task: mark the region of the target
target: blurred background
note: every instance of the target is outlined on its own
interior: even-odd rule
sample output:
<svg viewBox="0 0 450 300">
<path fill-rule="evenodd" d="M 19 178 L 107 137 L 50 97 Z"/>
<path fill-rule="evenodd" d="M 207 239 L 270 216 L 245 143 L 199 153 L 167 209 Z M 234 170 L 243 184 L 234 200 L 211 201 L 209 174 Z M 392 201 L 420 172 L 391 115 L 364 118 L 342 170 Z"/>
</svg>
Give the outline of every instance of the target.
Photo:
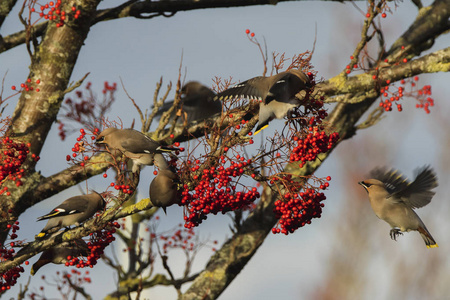
<svg viewBox="0 0 450 300">
<path fill-rule="evenodd" d="M 449 222 L 450 207 L 446 195 L 449 191 L 449 159 L 446 155 L 450 145 L 450 122 L 445 113 L 449 111 L 450 73 L 420 75 L 417 86 L 431 85 L 435 104 L 430 114 L 415 108 L 416 99 L 403 99 L 403 112 L 394 111 L 385 114 L 381 122 L 370 128 L 358 131 L 353 138 L 342 143 L 316 173 L 318 177 L 332 176 L 322 217 L 289 236 L 271 235 L 248 264 L 222 295 L 221 299 L 444 299 L 450 295 Z M 89 80 L 100 98 L 104 81 L 118 83 L 117 101 L 107 117 L 111 120 L 122 120 L 126 128 L 136 119 L 135 129 L 140 127 L 138 115 L 120 84 L 121 79 L 127 91 L 142 109 L 151 107 L 156 82 L 163 76 L 164 85 L 177 80 L 181 58 L 187 81 L 196 80 L 211 86 L 214 76 L 242 81 L 262 74 L 263 64 L 258 48 L 248 41 L 245 30 L 250 28 L 260 42 L 266 41 L 269 55 L 273 51 L 283 53 L 288 57 L 311 50 L 316 39 L 315 51 L 312 62 L 320 78 L 329 79 L 344 69 L 359 39 L 364 15 L 351 4 L 316 2 L 280 3 L 275 6 L 261 6 L 181 12 L 170 18 L 156 18 L 148 20 L 124 19 L 99 23 L 93 27 L 80 54 L 72 79 L 76 81 L 90 71 L 84 87 Z M 427 249 L 417 232 L 406 233 L 395 242 L 389 238 L 389 225 L 376 217 L 371 209 L 366 192 L 356 183 L 364 178 L 373 167 L 385 165 L 397 168 L 411 179 L 414 168 L 431 164 L 437 172 L 440 185 L 432 202 L 417 212 L 439 244 L 438 249 Z M 27 211 L 20 218 L 20 238 L 31 240 L 45 224 L 34 221 L 65 199 L 88 189 L 105 190 L 113 177 L 106 179 L 99 176 L 55 196 Z M 66 167 L 65 155 L 69 154 L 78 134 L 69 135 L 64 142 L 59 139 L 56 124 L 48 139 L 37 167 L 45 175 L 50 175 Z M 381 22 L 388 48 L 408 27 L 415 18 L 418 9 L 409 1 L 390 3 L 392 11 Z M 0 74 L 6 74 L 4 97 L 8 95 L 10 86 L 19 84 L 27 78 L 29 61 L 26 49 L 23 45 L 0 55 Z M 92 283 L 84 286 L 95 300 L 112 291 L 116 278 L 109 268 L 102 263 L 90 271 Z M 212 216 L 195 230 L 203 239 L 218 240 L 219 245 L 231 235 L 228 216 Z M 42 285 L 48 298 L 58 298 L 58 292 L 39 277 L 44 274 L 48 283 L 56 276 L 56 271 L 68 270 L 61 266 L 47 265 L 33 279 L 29 290 L 40 294 Z M 182 207 L 172 207 L 158 220 L 158 231 L 172 228 L 183 222 Z M 176 299 L 176 293 L 172 287 L 160 287 L 143 292 L 142 297 L 156 299 Z M 153 167 L 146 167 L 142 173 L 138 198 L 148 198 L 148 186 L 153 177 Z M 4 36 L 22 29 L 17 19 L 18 7 L 6 20 L 1 32 Z M 171 252 L 169 262 L 176 275 L 181 275 L 185 263 L 183 253 Z M 196 257 L 193 271 L 201 271 L 213 251 L 206 246 Z M 4 298 L 16 298 L 19 290 L 28 280 L 30 266 L 38 257 L 34 257 L 17 284 Z M 448 47 L 450 40 L 448 35 L 440 38 L 429 52 Z M 283 120 L 275 120 L 265 132 L 266 136 L 285 125 Z M 121 254 L 124 246 L 117 243 L 107 250 Z M 102 7 L 113 7 L 123 1 L 106 1 Z M 12 114 L 15 98 L 6 109 L 5 114 Z M 161 261 L 157 260 L 154 267 L 162 273 Z M 355 3 L 365 12 L 366 2 Z M 428 6 L 432 1 L 423 1 Z"/>
</svg>

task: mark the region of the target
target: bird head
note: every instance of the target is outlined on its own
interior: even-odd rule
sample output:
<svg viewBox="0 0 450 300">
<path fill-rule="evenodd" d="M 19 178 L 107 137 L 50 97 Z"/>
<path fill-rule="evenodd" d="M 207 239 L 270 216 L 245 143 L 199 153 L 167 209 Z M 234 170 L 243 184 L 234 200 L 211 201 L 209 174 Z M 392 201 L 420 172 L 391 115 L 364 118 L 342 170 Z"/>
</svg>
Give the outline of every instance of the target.
<svg viewBox="0 0 450 300">
<path fill-rule="evenodd" d="M 375 179 L 368 179 L 357 183 L 364 187 L 368 194 L 369 193 L 374 190 L 381 189 L 385 190 L 385 186 L 384 183 L 379 180 Z"/>
<path fill-rule="evenodd" d="M 92 194 L 95 195 L 99 195 L 97 196 L 101 198 L 100 206 L 99 204 L 98 210 L 102 210 L 105 209 L 106 205 L 106 202 L 103 196 L 103 193 L 99 193 L 96 191 L 92 190 Z"/>
<path fill-rule="evenodd" d="M 305 89 L 309 89 L 312 88 L 312 84 L 310 79 L 308 75 L 301 71 L 297 69 L 291 69 L 290 72 L 294 74 L 303 82 L 304 86 Z"/>
<path fill-rule="evenodd" d="M 110 127 L 105 129 L 100 133 L 97 135 L 95 144 L 107 144 L 107 136 L 112 133 L 118 130 L 119 129 L 113 128 L 115 127 Z"/>
</svg>

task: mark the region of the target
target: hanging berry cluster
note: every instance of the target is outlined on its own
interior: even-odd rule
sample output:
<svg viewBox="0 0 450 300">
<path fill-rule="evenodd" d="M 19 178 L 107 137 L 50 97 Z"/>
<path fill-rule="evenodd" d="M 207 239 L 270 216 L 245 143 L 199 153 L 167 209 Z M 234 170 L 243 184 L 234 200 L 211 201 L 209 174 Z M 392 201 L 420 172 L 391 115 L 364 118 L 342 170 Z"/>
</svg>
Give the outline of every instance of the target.
<svg viewBox="0 0 450 300">
<path fill-rule="evenodd" d="M 274 212 L 279 219 L 277 226 L 271 230 L 273 234 L 281 233 L 286 234 L 292 233 L 297 229 L 304 226 L 306 224 L 310 224 L 313 218 L 320 218 L 323 206 L 325 205 L 320 201 L 326 200 L 326 196 L 321 192 L 319 192 L 315 189 L 307 189 L 303 192 L 297 193 L 288 192 L 284 194 L 284 201 L 278 199 L 275 203 Z"/>
<path fill-rule="evenodd" d="M 72 155 L 66 155 L 66 161 L 71 162 L 75 164 L 79 164 L 82 167 L 84 167 L 86 163 L 90 158 L 93 155 L 94 151 L 92 144 L 99 132 L 99 129 L 97 128 L 94 129 L 89 139 L 85 130 L 85 129 L 81 128 L 80 131 L 80 135 L 77 137 L 76 142 L 71 150 L 72 150 Z"/>
<path fill-rule="evenodd" d="M 237 182 L 247 168 L 251 161 L 240 156 L 236 156 L 237 161 L 233 161 L 224 156 L 219 159 L 221 165 L 218 167 L 213 166 L 203 170 L 200 180 L 196 174 L 193 179 L 196 183 L 194 190 L 190 191 L 187 184 L 183 186 L 181 205 L 185 205 L 188 216 L 184 217 L 186 228 L 191 228 L 199 225 L 202 221 L 206 219 L 208 214 L 216 214 L 220 212 L 224 213 L 242 208 L 247 206 L 261 196 L 256 188 L 245 188 L 241 191 L 237 191 Z M 190 172 L 196 172 L 201 164 L 198 159 L 193 166 L 189 160 Z M 227 163 L 231 164 L 228 167 L 224 167 Z M 236 177 L 237 181 L 233 181 Z"/>
<path fill-rule="evenodd" d="M 19 221 L 15 221 L 13 224 L 9 224 L 6 226 L 8 230 L 12 231 L 11 232 L 10 235 L 10 239 L 13 240 L 17 238 L 18 237 L 16 233 L 20 228 L 18 225 L 19 225 Z"/>
<path fill-rule="evenodd" d="M 10 288 L 16 284 L 19 277 L 20 277 L 20 273 L 24 273 L 24 268 L 21 266 L 17 266 L 8 270 L 4 273 L 0 275 L 0 291 L 3 292 L 10 289 Z M 0 257 L 1 260 L 6 259 L 12 259 L 12 257 L 7 258 L 0 253 L 1 256 Z M 0 251 L 1 252 L 2 248 Z"/>
<path fill-rule="evenodd" d="M 1 159 L 0 172 L 0 182 L 2 183 L 6 180 L 14 181 L 17 187 L 21 186 L 23 184 L 21 180 L 25 172 L 22 166 L 26 159 L 29 152 L 30 143 L 26 144 L 15 141 L 9 137 L 3 137 L 1 144 L 0 161 Z M 4 186 L 0 191 L 0 195 L 4 193 L 9 196 L 10 192 L 8 191 L 8 187 Z M 39 156 L 34 155 L 33 153 L 32 157 L 35 161 L 39 161 Z"/>
<path fill-rule="evenodd" d="M 70 11 L 65 11 L 61 9 L 62 0 L 56 0 L 56 2 L 52 1 L 42 5 L 40 5 L 38 9 L 34 8 L 36 1 L 30 1 L 30 11 L 33 13 L 38 13 L 40 18 L 51 21 L 55 22 L 57 27 L 63 27 L 69 16 L 71 16 L 75 19 L 78 19 L 80 15 L 80 10 L 77 10 L 76 6 L 72 6 Z"/>
<path fill-rule="evenodd" d="M 90 242 L 87 243 L 90 253 L 86 258 L 82 257 L 68 257 L 68 262 L 65 263 L 66 266 L 74 266 L 77 268 L 93 267 L 101 257 L 106 247 L 116 239 L 113 235 L 116 231 L 116 228 L 120 228 L 120 224 L 118 222 L 114 222 L 109 224 L 103 229 L 90 234 Z"/>
<path fill-rule="evenodd" d="M 339 139 L 339 135 L 336 131 L 328 136 L 324 131 L 318 132 L 317 130 L 316 132 L 310 133 L 304 138 L 294 137 L 294 141 L 296 141 L 297 145 L 292 151 L 290 155 L 290 162 L 301 161 L 298 167 L 302 168 L 307 161 L 314 161 L 320 153 L 325 153 L 329 151 L 336 144 Z"/>
<path fill-rule="evenodd" d="M 428 115 L 430 112 L 429 107 L 435 106 L 434 105 L 434 99 L 430 97 L 432 93 L 431 92 L 431 86 L 426 84 L 423 88 L 417 91 L 417 96 L 416 100 L 420 103 L 416 104 L 416 108 L 423 109 Z"/>
<path fill-rule="evenodd" d="M 20 277 L 20 273 L 24 273 L 24 268 L 21 266 L 17 266 L 8 270 L 4 273 L 0 273 L 0 292 L 4 292 L 4 291 L 8 290 L 17 283 L 18 278 Z M 14 255 L 15 251 L 13 247 L 15 246 L 15 242 L 11 242 L 5 245 L 0 245 L 0 262 L 3 261 L 12 260 Z M 7 225 L 8 229 L 13 228 L 13 234 L 10 236 L 12 240 L 18 237 L 15 233 L 19 228 L 18 226 L 19 222 L 15 222 L 14 225 Z M 15 237 L 11 236 L 15 234 Z M 25 263 L 28 264 L 28 262 Z"/>
<path fill-rule="evenodd" d="M 322 129 L 322 122 L 328 115 L 327 111 L 322 107 L 324 106 L 323 99 L 325 98 L 316 99 L 310 98 L 310 94 L 307 94 L 303 105 L 296 108 L 291 114 L 293 119 L 298 121 L 291 124 L 295 127 L 295 133 L 302 132 L 305 128 L 309 128 L 309 131 L 313 131 L 313 126 L 320 126 L 320 129 Z"/>
<path fill-rule="evenodd" d="M 174 249 L 178 248 L 183 250 L 187 252 L 192 252 L 196 246 L 194 239 L 195 233 L 193 228 L 186 228 L 182 229 L 177 229 L 171 236 L 163 235 L 160 236 L 160 240 L 164 241 L 163 246 L 163 250 L 164 254 L 167 254 L 169 249 Z"/>
<path fill-rule="evenodd" d="M 90 275 L 89 277 L 90 273 L 87 269 L 84 273 L 84 276 L 81 271 L 74 269 L 70 270 L 71 274 L 67 273 L 63 273 L 62 277 L 64 278 L 62 279 L 66 279 L 66 278 L 72 280 L 76 282 L 78 286 L 84 283 L 91 283 L 92 281 Z M 62 282 L 64 286 L 65 283 L 64 280 Z M 72 278 L 72 276 L 74 277 L 76 278 Z M 65 298 L 68 299 L 69 297 Z M 60 286 L 61 288 L 63 287 L 61 286 Z"/>
<path fill-rule="evenodd" d="M 395 102 L 397 102 L 397 110 L 402 111 L 403 110 L 402 106 L 398 101 L 405 97 L 405 96 L 413 98 L 417 100 L 416 108 L 423 109 L 428 115 L 430 112 L 430 107 L 434 106 L 434 99 L 430 97 L 432 93 L 431 92 L 431 85 L 425 85 L 420 89 L 416 89 L 417 82 L 419 79 L 418 75 L 414 77 L 409 79 L 402 79 L 400 82 L 401 86 L 390 92 L 390 80 L 386 81 L 387 86 L 381 88 L 380 105 L 386 111 L 392 111 L 392 107 Z"/>
</svg>

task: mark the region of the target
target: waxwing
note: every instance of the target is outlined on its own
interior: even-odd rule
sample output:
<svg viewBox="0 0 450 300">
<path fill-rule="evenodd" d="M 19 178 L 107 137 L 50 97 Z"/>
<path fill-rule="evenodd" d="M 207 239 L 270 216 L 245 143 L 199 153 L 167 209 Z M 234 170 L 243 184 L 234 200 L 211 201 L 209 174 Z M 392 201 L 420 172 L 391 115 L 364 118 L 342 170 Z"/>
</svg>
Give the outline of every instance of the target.
<svg viewBox="0 0 450 300">
<path fill-rule="evenodd" d="M 38 218 L 38 221 L 49 219 L 48 220 L 47 224 L 37 236 L 39 238 L 43 237 L 50 230 L 54 228 L 58 229 L 64 227 L 68 227 L 72 225 L 78 225 L 82 222 L 92 217 L 98 211 L 105 208 L 106 203 L 101 195 L 95 192 L 94 193 L 71 197 L 63 202 L 49 213 Z"/>
<path fill-rule="evenodd" d="M 397 170 L 382 168 L 373 169 L 370 174 L 371 179 L 365 180 L 358 183 L 367 191 L 372 208 L 377 217 L 387 222 L 392 228 L 390 232 L 391 238 L 395 240 L 398 235 L 413 230 L 419 232 L 428 248 L 433 248 L 438 246 L 425 225 L 413 209 L 422 207 L 428 204 L 431 200 L 435 193 L 432 189 L 438 186 L 436 175 L 430 166 L 425 166 L 415 171 L 416 176 L 415 180 L 411 182 Z"/>
<path fill-rule="evenodd" d="M 222 105 L 220 101 L 215 101 L 214 98 L 216 94 L 210 89 L 201 83 L 195 81 L 191 81 L 184 85 L 181 90 L 181 96 L 180 107 L 183 113 L 182 117 L 177 120 L 182 123 L 185 119 L 187 123 L 194 121 L 199 121 L 210 117 L 221 112 L 222 110 Z M 159 116 L 173 106 L 174 100 L 163 103 L 165 104 L 158 110 L 157 116 Z M 177 112 L 175 109 L 170 118 L 174 118 Z"/>
<path fill-rule="evenodd" d="M 169 166 L 162 154 L 155 154 L 155 164 L 159 169 L 157 176 L 151 181 L 149 192 L 150 196 L 150 200 L 153 205 L 157 207 L 161 207 L 166 214 L 166 207 L 170 206 L 176 203 L 178 198 L 177 196 L 178 186 L 180 182 L 175 170 L 173 167 Z"/>
<path fill-rule="evenodd" d="M 48 249 L 43 252 L 36 263 L 34 263 L 31 269 L 31 275 L 35 275 L 38 270 L 45 265 L 50 263 L 57 264 L 64 264 L 69 261 L 68 259 L 69 255 L 71 258 L 82 256 L 89 257 L 90 251 L 86 243 L 82 239 L 78 239 L 73 241 L 64 243 L 53 248 Z"/>
<path fill-rule="evenodd" d="M 268 77 L 259 76 L 240 83 L 218 94 L 214 99 L 225 100 L 235 98 L 247 98 L 251 100 L 255 100 L 260 101 L 258 126 L 256 128 L 255 134 L 267 127 L 269 122 L 275 118 L 282 119 L 287 115 L 289 111 L 301 104 L 300 100 L 296 98 L 296 94 L 302 90 L 309 89 L 311 85 L 309 77 L 304 73 L 296 69 L 290 69 L 290 70 Z"/>
<path fill-rule="evenodd" d="M 140 165 L 153 165 L 153 157 L 155 153 L 159 153 L 180 150 L 179 148 L 174 148 L 163 146 L 146 135 L 134 129 L 119 129 L 111 127 L 102 131 L 96 138 L 96 144 L 106 144 L 110 150 L 118 150 L 133 161 L 132 172 L 135 173 L 140 170 Z"/>
</svg>

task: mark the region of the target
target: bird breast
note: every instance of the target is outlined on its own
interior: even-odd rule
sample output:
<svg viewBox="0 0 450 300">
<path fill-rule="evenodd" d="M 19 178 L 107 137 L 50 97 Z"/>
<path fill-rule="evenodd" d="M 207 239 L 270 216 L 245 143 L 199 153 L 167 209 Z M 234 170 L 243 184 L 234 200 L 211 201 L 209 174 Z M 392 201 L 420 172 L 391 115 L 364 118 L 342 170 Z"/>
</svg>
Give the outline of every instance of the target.
<svg viewBox="0 0 450 300">
<path fill-rule="evenodd" d="M 271 111 L 274 117 L 278 119 L 281 119 L 285 117 L 290 110 L 298 106 L 298 103 L 294 104 L 290 103 L 281 103 L 275 100 L 268 103 L 270 104 L 265 104 L 261 103 L 260 108 L 260 114 L 264 116 L 264 111 Z"/>
</svg>

